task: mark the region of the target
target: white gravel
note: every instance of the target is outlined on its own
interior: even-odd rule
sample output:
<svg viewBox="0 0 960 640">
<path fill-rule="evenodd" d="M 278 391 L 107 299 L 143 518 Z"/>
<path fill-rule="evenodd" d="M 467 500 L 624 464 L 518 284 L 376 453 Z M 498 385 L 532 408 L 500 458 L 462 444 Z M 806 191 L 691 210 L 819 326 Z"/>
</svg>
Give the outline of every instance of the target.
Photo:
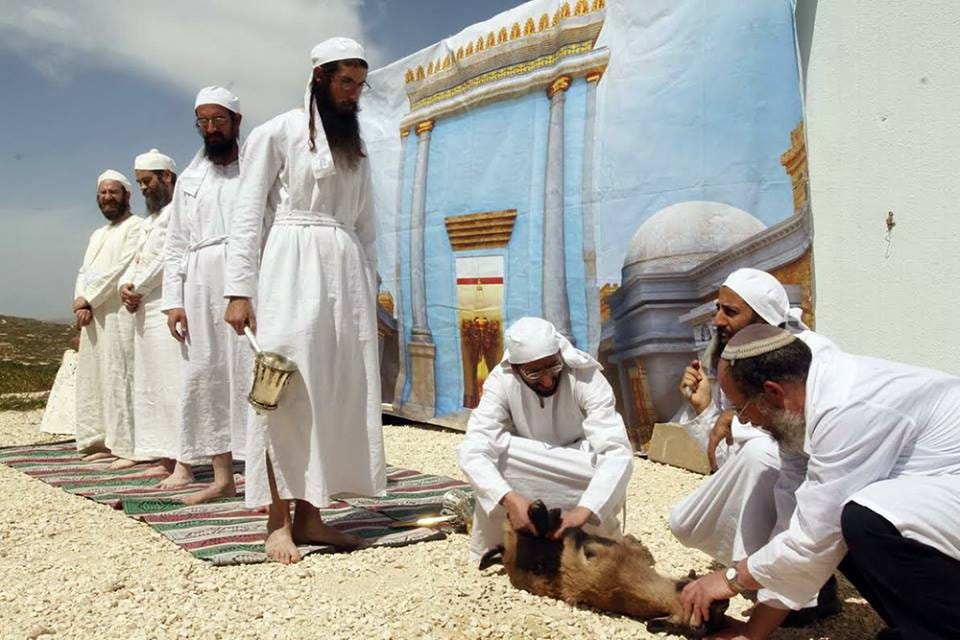
<svg viewBox="0 0 960 640">
<path fill-rule="evenodd" d="M 664 636 L 647 632 L 644 623 L 575 608 L 512 589 L 501 569 L 480 572 L 466 560 L 467 539 L 462 535 L 407 547 L 369 549 L 349 554 L 308 556 L 301 564 L 288 567 L 270 564 L 215 568 L 190 556 L 145 525 L 92 501 L 70 495 L 0 464 L 0 638 L 245 639 L 347 638 L 351 639 L 462 638 L 647 638 Z M 665 523 L 669 507 L 701 481 L 695 474 L 639 460 L 629 490 L 627 530 L 642 539 L 656 556 L 660 571 L 681 576 L 692 568 L 702 572 L 710 566 L 707 556 L 676 544 Z M 463 435 L 406 426 L 385 427 L 388 461 L 398 465 L 461 478 L 453 450 Z M 828 622 L 803 630 L 782 630 L 777 638 L 856 640 L 873 637 L 881 623 L 865 603 L 844 584 L 845 612 Z M 41 412 L 0 412 L 0 446 L 57 440 L 37 433 Z M 749 603 L 737 598 L 730 611 L 741 612 Z"/>
</svg>

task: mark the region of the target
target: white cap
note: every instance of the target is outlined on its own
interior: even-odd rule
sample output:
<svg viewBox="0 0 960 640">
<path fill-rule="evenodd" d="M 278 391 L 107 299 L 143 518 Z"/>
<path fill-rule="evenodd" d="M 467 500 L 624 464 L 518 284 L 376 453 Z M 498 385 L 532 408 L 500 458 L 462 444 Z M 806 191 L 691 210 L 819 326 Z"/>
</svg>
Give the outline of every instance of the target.
<svg viewBox="0 0 960 640">
<path fill-rule="evenodd" d="M 240 114 L 240 103 L 238 97 L 227 89 L 217 85 L 212 85 L 201 89 L 197 95 L 195 103 L 195 110 L 198 106 L 211 104 L 221 106 L 236 114 Z"/>
<path fill-rule="evenodd" d="M 112 169 L 108 169 L 99 176 L 97 182 L 98 190 L 101 183 L 105 181 L 111 180 L 119 182 L 124 186 L 128 193 L 132 193 L 132 183 L 121 173 Z"/>
<path fill-rule="evenodd" d="M 359 43 L 349 38 L 343 37 L 335 37 L 326 40 L 318 44 L 312 49 L 311 54 L 312 63 L 314 68 L 330 62 L 342 60 L 355 59 L 366 60 L 363 48 Z"/>
<path fill-rule="evenodd" d="M 524 364 L 559 353 L 567 366 L 574 369 L 596 368 L 602 369 L 599 363 L 587 353 L 577 349 L 562 335 L 557 331 L 554 325 L 545 319 L 534 317 L 522 317 L 513 323 L 506 332 L 506 350 L 503 361 L 513 364 Z"/>
<path fill-rule="evenodd" d="M 134 170 L 166 170 L 172 172 L 176 171 L 176 165 L 173 159 L 166 155 L 161 153 L 155 147 L 147 152 L 136 156 L 134 166 Z"/>
<path fill-rule="evenodd" d="M 752 268 L 741 268 L 730 274 L 721 285 L 730 289 L 743 299 L 752 309 L 770 325 L 777 326 L 786 324 L 803 329 L 807 328 L 800 320 L 801 309 L 791 309 L 787 293 L 783 286 L 775 277 L 764 271 Z"/>
</svg>

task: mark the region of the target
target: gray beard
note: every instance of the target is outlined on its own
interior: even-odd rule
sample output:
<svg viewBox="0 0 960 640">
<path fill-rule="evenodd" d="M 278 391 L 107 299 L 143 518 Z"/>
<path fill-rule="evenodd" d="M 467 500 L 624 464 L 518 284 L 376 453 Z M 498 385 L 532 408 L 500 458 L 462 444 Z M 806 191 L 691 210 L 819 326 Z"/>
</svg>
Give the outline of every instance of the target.
<svg viewBox="0 0 960 640">
<path fill-rule="evenodd" d="M 144 198 L 146 209 L 149 214 L 158 213 L 171 201 L 171 194 L 165 192 L 150 196 L 145 196 Z"/>
<path fill-rule="evenodd" d="M 789 451 L 802 454 L 805 436 L 806 422 L 803 413 L 785 409 L 779 409 L 773 411 L 766 429 L 780 446 Z"/>
</svg>

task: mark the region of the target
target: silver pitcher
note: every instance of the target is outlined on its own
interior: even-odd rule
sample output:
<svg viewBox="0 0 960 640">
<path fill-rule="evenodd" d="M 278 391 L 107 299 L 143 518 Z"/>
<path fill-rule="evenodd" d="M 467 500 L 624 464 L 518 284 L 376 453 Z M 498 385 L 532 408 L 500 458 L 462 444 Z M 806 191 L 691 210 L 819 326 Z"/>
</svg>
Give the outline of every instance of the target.
<svg viewBox="0 0 960 640">
<path fill-rule="evenodd" d="M 262 350 L 249 327 L 245 327 L 244 332 L 256 354 L 253 380 L 248 400 L 258 413 L 276 410 L 282 392 L 298 369 L 295 362 L 277 353 Z"/>
</svg>

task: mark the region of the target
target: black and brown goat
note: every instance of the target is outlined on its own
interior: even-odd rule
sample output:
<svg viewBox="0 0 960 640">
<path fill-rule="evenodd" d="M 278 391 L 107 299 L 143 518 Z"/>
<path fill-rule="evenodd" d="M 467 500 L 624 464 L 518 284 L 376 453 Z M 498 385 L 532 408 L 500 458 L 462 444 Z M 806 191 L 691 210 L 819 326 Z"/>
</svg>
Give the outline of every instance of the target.
<svg viewBox="0 0 960 640">
<path fill-rule="evenodd" d="M 728 603 L 724 600 L 713 604 L 709 621 L 695 630 L 682 619 L 681 590 L 691 580 L 676 580 L 661 575 L 653 568 L 654 560 L 650 552 L 640 541 L 629 535 L 618 541 L 586 533 L 579 529 L 567 530 L 561 539 L 553 539 L 548 536 L 559 527 L 561 516 L 559 508 L 550 510 L 539 500 L 531 505 L 528 513 L 538 535 L 516 531 L 505 521 L 505 543 L 487 552 L 479 563 L 481 570 L 502 560 L 512 585 L 534 594 L 559 599 L 571 604 L 587 606 L 648 621 L 650 628 L 697 636 L 720 627 Z"/>
</svg>

